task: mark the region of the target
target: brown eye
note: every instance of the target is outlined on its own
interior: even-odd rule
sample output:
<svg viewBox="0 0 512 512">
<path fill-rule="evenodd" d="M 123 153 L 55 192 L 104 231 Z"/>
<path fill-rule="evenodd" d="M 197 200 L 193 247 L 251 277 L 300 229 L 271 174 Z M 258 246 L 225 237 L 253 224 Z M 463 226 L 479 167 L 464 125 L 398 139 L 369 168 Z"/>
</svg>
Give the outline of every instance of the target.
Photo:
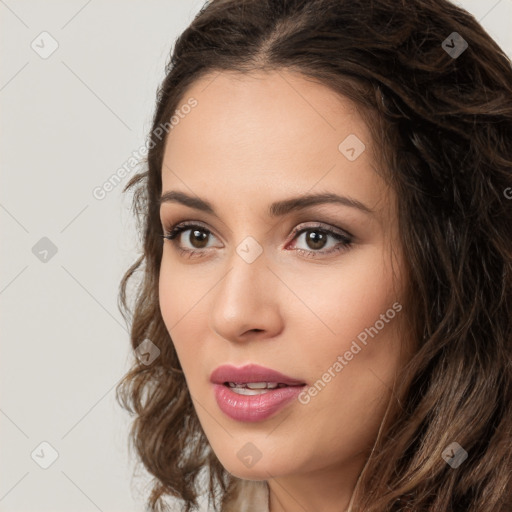
<svg viewBox="0 0 512 512">
<path fill-rule="evenodd" d="M 201 249 L 205 248 L 207 244 L 207 239 L 210 233 L 203 229 L 187 229 L 186 231 L 190 231 L 190 234 L 188 238 L 189 241 L 194 248 Z"/>
<path fill-rule="evenodd" d="M 164 235 L 163 238 L 171 240 L 177 245 L 181 246 L 182 233 L 190 232 L 187 238 L 188 243 L 191 245 L 192 249 L 185 249 L 183 250 L 203 249 L 207 247 L 208 238 L 211 233 L 209 230 L 198 225 L 193 225 L 181 224 L 170 230 L 170 233 Z"/>
<path fill-rule="evenodd" d="M 295 231 L 293 240 L 296 244 L 304 234 L 306 248 L 295 248 L 296 252 L 309 258 L 321 257 L 334 253 L 349 249 L 352 244 L 352 236 L 341 231 L 337 231 L 323 226 L 309 226 L 301 230 L 297 228 Z M 213 234 L 207 229 L 200 225 L 192 223 L 181 223 L 169 229 L 162 238 L 171 240 L 176 248 L 180 253 L 189 257 L 200 257 L 207 254 L 204 249 L 208 249 L 209 236 Z M 185 238 L 186 242 L 182 241 L 181 233 L 191 232 Z M 328 247 L 330 239 L 335 243 Z"/>
<path fill-rule="evenodd" d="M 318 250 L 322 249 L 325 245 L 327 241 L 328 235 L 321 231 L 317 229 L 311 229 L 306 231 L 306 242 L 310 248 L 314 250 Z"/>
<path fill-rule="evenodd" d="M 310 226 L 301 230 L 300 228 L 297 229 L 294 237 L 294 245 L 296 245 L 304 235 L 304 243 L 307 248 L 295 248 L 296 251 L 305 256 L 311 258 L 321 257 L 333 253 L 349 249 L 352 243 L 352 236 L 332 229 L 321 226 Z M 329 238 L 335 242 L 329 248 L 325 249 L 329 242 Z"/>
</svg>

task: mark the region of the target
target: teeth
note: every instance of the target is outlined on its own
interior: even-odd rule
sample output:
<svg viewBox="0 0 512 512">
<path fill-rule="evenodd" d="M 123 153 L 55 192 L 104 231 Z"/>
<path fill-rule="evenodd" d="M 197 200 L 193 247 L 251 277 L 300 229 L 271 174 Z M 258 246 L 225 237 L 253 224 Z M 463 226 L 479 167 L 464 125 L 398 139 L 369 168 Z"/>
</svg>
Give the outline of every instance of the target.
<svg viewBox="0 0 512 512">
<path fill-rule="evenodd" d="M 253 389 L 238 387 L 232 389 L 232 391 L 238 394 L 243 395 L 256 395 L 268 393 L 267 389 Z"/>
<path fill-rule="evenodd" d="M 274 389 L 278 388 L 287 387 L 288 385 L 280 383 L 270 382 L 262 382 L 242 383 L 228 382 L 228 385 L 232 391 L 238 394 L 245 395 L 257 395 L 267 393 L 269 389 Z"/>
<path fill-rule="evenodd" d="M 263 382 L 243 383 L 239 383 L 229 382 L 228 384 L 230 388 L 247 389 L 255 390 L 274 389 L 281 385 L 277 383 L 271 382 Z"/>
<path fill-rule="evenodd" d="M 258 383 L 248 383 L 246 384 L 249 389 L 266 389 L 264 388 L 272 389 L 276 388 L 278 385 L 278 383 L 272 383 L 260 382 Z"/>
</svg>

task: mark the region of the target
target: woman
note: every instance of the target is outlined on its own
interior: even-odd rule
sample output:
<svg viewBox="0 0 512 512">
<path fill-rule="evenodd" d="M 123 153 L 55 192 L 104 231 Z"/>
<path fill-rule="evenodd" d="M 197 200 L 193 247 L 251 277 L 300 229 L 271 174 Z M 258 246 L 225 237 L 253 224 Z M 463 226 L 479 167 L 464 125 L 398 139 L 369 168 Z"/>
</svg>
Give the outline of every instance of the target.
<svg viewBox="0 0 512 512">
<path fill-rule="evenodd" d="M 469 13 L 444 0 L 215 0 L 209 3 L 177 40 L 159 93 L 148 146 L 147 171 L 133 178 L 126 189 L 135 187 L 134 206 L 143 235 L 144 251 L 121 282 L 120 303 L 128 313 L 126 285 L 139 268 L 143 273 L 133 309 L 131 343 L 139 358 L 118 388 L 120 403 L 136 415 L 131 435 L 141 461 L 156 480 L 148 503 L 153 511 L 163 509 L 165 496 L 178 498 L 183 510 L 193 510 L 201 493 L 208 493 L 209 510 L 286 512 L 299 510 L 364 512 L 413 511 L 511 512 L 512 508 L 512 266 L 512 73 L 511 61 Z"/>
</svg>

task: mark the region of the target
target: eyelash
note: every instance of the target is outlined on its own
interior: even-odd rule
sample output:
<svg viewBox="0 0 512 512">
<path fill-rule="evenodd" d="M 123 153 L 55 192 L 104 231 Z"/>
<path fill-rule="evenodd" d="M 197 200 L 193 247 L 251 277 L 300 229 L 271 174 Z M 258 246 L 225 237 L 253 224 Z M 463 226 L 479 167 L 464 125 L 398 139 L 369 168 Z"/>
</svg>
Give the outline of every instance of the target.
<svg viewBox="0 0 512 512">
<path fill-rule="evenodd" d="M 324 234 L 330 235 L 341 243 L 327 251 L 316 251 L 301 249 L 294 249 L 300 254 L 308 258 L 316 258 L 320 255 L 326 255 L 345 251 L 351 248 L 353 241 L 351 235 L 347 236 L 331 229 L 318 224 L 301 229 L 295 229 L 293 240 L 304 233 L 310 231 L 315 231 Z M 189 258 L 196 257 L 202 257 L 206 249 L 184 249 L 178 246 L 178 242 L 177 238 L 180 234 L 193 228 L 203 232 L 209 235 L 213 234 L 211 231 L 200 225 L 189 221 L 190 222 L 183 222 L 164 228 L 164 235 L 161 235 L 163 239 L 171 240 L 176 250 L 181 254 Z M 201 256 L 194 256 L 199 253 L 203 253 Z"/>
</svg>

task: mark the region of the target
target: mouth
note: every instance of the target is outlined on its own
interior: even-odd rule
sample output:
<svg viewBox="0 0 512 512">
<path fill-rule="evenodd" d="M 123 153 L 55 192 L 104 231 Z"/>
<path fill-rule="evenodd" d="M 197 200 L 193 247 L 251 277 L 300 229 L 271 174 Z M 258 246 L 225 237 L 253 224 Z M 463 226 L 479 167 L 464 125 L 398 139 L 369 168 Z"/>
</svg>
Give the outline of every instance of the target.
<svg viewBox="0 0 512 512">
<path fill-rule="evenodd" d="M 212 372 L 210 380 L 213 385 L 213 392 L 219 408 L 228 417 L 239 422 L 257 422 L 266 420 L 277 414 L 284 408 L 291 405 L 301 392 L 306 383 L 300 379 L 288 376 L 278 371 L 255 364 L 250 364 L 239 368 L 231 365 L 222 365 Z"/>
<path fill-rule="evenodd" d="M 278 388 L 291 387 L 301 387 L 306 385 L 302 384 L 289 385 L 284 383 L 268 382 L 252 382 L 242 383 L 228 382 L 224 382 L 223 385 L 227 387 L 232 391 L 240 395 L 246 395 L 250 396 L 264 394 L 269 392 L 269 390 L 273 390 Z"/>
<path fill-rule="evenodd" d="M 211 374 L 210 381 L 215 384 L 222 384 L 234 389 L 248 389 L 255 390 L 274 389 L 280 387 L 305 385 L 306 383 L 298 378 L 291 377 L 276 370 L 255 364 L 249 364 L 242 367 L 236 367 L 232 365 L 222 365 L 215 369 Z"/>
<path fill-rule="evenodd" d="M 266 388 L 267 384 L 274 385 L 277 383 L 256 382 L 254 383 L 243 383 L 239 385 L 227 382 L 222 384 L 213 384 L 213 393 L 219 409 L 229 418 L 238 422 L 247 423 L 264 421 L 276 415 L 286 407 L 293 407 L 293 403 L 297 403 L 297 399 L 305 385 L 285 385 Z M 266 386 L 255 389 L 250 389 L 250 385 L 255 385 Z"/>
</svg>

